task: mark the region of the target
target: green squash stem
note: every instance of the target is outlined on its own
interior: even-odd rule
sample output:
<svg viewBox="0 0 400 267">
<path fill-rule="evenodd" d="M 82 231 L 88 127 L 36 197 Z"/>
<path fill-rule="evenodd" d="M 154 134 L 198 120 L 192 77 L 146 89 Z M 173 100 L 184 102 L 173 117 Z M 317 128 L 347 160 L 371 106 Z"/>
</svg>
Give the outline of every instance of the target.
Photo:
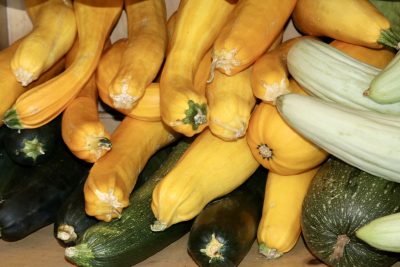
<svg viewBox="0 0 400 267">
<path fill-rule="evenodd" d="M 381 34 L 377 42 L 384 45 L 395 49 L 398 50 L 400 49 L 400 36 L 390 29 L 385 30 L 381 31 Z"/>
<path fill-rule="evenodd" d="M 98 142 L 98 146 L 102 148 L 103 149 L 109 150 L 113 147 L 112 146 L 111 140 L 105 137 L 101 137 L 103 138 L 100 138 Z"/>
<path fill-rule="evenodd" d="M 7 110 L 4 116 L 3 121 L 6 126 L 12 129 L 22 129 L 24 128 L 21 123 L 17 112 L 15 108 L 10 108 L 12 109 Z"/>
<path fill-rule="evenodd" d="M 39 142 L 39 141 L 36 136 L 33 140 L 29 140 L 25 139 L 23 140 L 24 148 L 23 146 L 22 151 L 28 158 L 32 158 L 33 161 L 36 161 L 37 157 L 41 155 L 44 155 L 46 151 L 45 151 L 43 143 Z"/>
<path fill-rule="evenodd" d="M 65 256 L 68 260 L 72 260 L 73 262 L 79 266 L 86 267 L 91 267 L 90 263 L 91 261 L 94 257 L 92 252 L 89 248 L 87 244 L 83 243 L 76 246 L 66 248 L 65 251 Z"/>
<path fill-rule="evenodd" d="M 260 253 L 265 256 L 268 260 L 276 259 L 282 256 L 284 254 L 275 249 L 276 248 L 271 248 L 267 247 L 265 243 L 261 243 L 259 246 L 259 253 Z"/>
<path fill-rule="evenodd" d="M 191 124 L 193 130 L 197 130 L 200 125 L 207 123 L 207 105 L 205 104 L 200 104 L 196 103 L 192 100 L 188 100 L 188 108 L 185 112 L 186 117 L 181 121 L 185 124 Z"/>
</svg>

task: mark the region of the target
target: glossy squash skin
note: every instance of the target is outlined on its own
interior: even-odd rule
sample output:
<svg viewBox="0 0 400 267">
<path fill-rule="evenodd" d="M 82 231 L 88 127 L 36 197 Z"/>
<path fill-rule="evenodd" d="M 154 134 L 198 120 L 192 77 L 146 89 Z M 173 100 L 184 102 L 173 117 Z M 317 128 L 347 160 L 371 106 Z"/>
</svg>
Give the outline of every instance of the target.
<svg viewBox="0 0 400 267">
<path fill-rule="evenodd" d="M 161 74 L 160 85 L 160 104 L 162 120 L 176 131 L 190 137 L 204 130 L 208 123 L 207 101 L 205 95 L 197 91 L 193 84 L 194 76 L 202 58 L 211 47 L 214 41 L 222 27 L 235 5 L 229 1 L 223 0 L 196 0 L 192 1 L 181 1 L 178 9 L 174 32 L 170 44 L 170 49 L 167 55 L 166 61 Z"/>
<path fill-rule="evenodd" d="M 255 108 L 250 119 L 248 131 L 246 137 L 250 148 L 253 155 L 259 163 L 271 171 L 281 175 L 291 175 L 298 174 L 316 167 L 327 158 L 328 153 L 318 147 L 304 138 L 289 126 L 281 116 L 275 106 L 265 103 L 260 103 Z"/>
<path fill-rule="evenodd" d="M 244 138 L 229 142 L 213 135 L 209 129 L 205 129 L 201 134 L 197 136 L 191 145 L 177 164 L 168 174 L 156 187 L 153 192 L 151 207 L 157 220 L 152 226 L 153 231 L 162 231 L 174 224 L 194 218 L 211 201 L 232 191 L 242 184 L 257 168 L 259 164 L 254 158 Z"/>
<path fill-rule="evenodd" d="M 179 135 L 174 132 L 161 122 L 150 122 L 133 119 L 129 117 L 125 117 L 112 134 L 111 139 L 113 146 L 112 150 L 96 162 L 91 169 L 84 187 L 85 203 L 85 209 L 87 214 L 95 217 L 100 220 L 108 222 L 121 216 L 121 211 L 129 205 L 129 197 L 136 183 L 139 174 L 150 157 L 161 148 L 175 141 Z"/>
<path fill-rule="evenodd" d="M 130 110 L 143 95 L 146 89 L 152 82 L 161 68 L 165 56 L 168 39 L 167 40 L 166 13 L 166 5 L 164 0 L 124 0 L 124 8 L 127 15 L 128 33 L 128 43 L 123 53 L 117 73 L 113 78 L 108 89 L 111 98 L 115 107 Z"/>
<path fill-rule="evenodd" d="M 39 11 L 41 8 L 48 0 L 24 0 L 24 6 L 27 13 L 32 22 L 35 22 L 38 16 Z"/>
<path fill-rule="evenodd" d="M 320 167 L 317 167 L 302 173 L 293 175 L 280 175 L 272 172 L 268 172 L 263 208 L 262 216 L 258 227 L 257 238 L 260 253 L 264 255 L 267 259 L 277 259 L 293 249 L 300 237 L 301 231 L 301 220 L 302 204 L 310 184 L 313 178 Z"/>
<path fill-rule="evenodd" d="M 134 107 L 130 110 L 116 107 L 108 93 L 108 89 L 113 78 L 117 74 L 120 63 L 122 59 L 124 49 L 127 47 L 128 43 L 127 39 L 121 39 L 113 43 L 111 47 L 104 52 L 99 62 L 96 72 L 96 83 L 100 99 L 108 106 L 120 112 L 125 115 L 136 119 L 148 121 L 161 121 L 160 108 L 160 100 L 159 83 L 151 83 L 145 90 L 143 95 L 136 103 Z"/>
<path fill-rule="evenodd" d="M 97 100 L 97 89 L 94 74 L 92 76 L 76 98 L 67 106 L 62 115 L 62 137 L 65 143 L 73 154 L 79 158 L 88 162 L 93 163 L 95 162 L 110 150 L 112 146 L 110 139 L 110 135 L 99 118 Z"/>
<path fill-rule="evenodd" d="M 55 78 L 28 91 L 19 96 L 13 107 L 8 110 L 4 120 L 6 125 L 11 128 L 35 128 L 47 123 L 61 113 L 66 107 L 76 96 L 92 75 L 96 68 L 105 44 L 113 27 L 119 18 L 122 11 L 122 0 L 114 0 L 105 2 L 101 0 L 75 0 L 73 4 L 77 25 L 79 42 L 79 46 L 76 58 L 69 68 Z"/>
<path fill-rule="evenodd" d="M 243 70 L 255 62 L 271 45 L 284 28 L 294 8 L 297 1 L 293 0 L 276 1 L 272 0 L 239 0 L 235 9 L 225 24 L 213 45 L 213 65 L 211 71 L 212 73 L 216 69 L 227 75 L 232 75 Z"/>
<path fill-rule="evenodd" d="M 380 48 L 386 45 L 395 48 L 398 41 L 389 30 L 390 26 L 389 20 L 370 2 L 366 0 L 339 0 L 335 1 L 317 0 L 298 0 L 292 15 L 294 24 L 299 31 L 307 35 L 320 36 L 324 36 L 358 45 L 365 46 L 372 48 Z"/>
<path fill-rule="evenodd" d="M 332 157 L 323 164 L 311 183 L 303 203 L 301 223 L 303 236 L 307 246 L 315 256 L 328 265 L 342 267 L 348 266 L 361 267 L 371 267 L 392 266 L 398 259 L 398 255 L 375 249 L 359 239 L 355 235 L 357 229 L 376 218 L 400 211 L 400 184 L 371 175 Z"/>
<path fill-rule="evenodd" d="M 52 66 L 62 57 L 63 57 L 72 46 L 77 34 L 77 29 L 74 12 L 71 1 L 67 0 L 49 0 L 41 6 L 38 11 L 37 16 L 33 21 L 33 29 L 25 37 L 14 54 L 11 61 L 11 68 L 17 80 L 24 86 L 26 86 L 38 78 L 41 74 Z"/>
<path fill-rule="evenodd" d="M 245 183 L 230 193 L 208 204 L 195 219 L 191 228 L 187 245 L 187 250 L 198 266 L 238 266 L 249 251 L 256 238 L 257 227 L 260 219 L 267 171 L 264 167 L 259 167 L 249 178 Z"/>
</svg>

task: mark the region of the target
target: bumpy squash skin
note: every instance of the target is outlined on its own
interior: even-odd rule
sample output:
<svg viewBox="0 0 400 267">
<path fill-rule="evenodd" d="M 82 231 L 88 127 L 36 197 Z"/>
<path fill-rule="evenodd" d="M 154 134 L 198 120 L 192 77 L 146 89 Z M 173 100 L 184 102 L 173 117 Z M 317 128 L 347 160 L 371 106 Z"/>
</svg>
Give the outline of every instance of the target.
<svg viewBox="0 0 400 267">
<path fill-rule="evenodd" d="M 275 173 L 282 175 L 291 175 L 298 174 L 316 167 L 327 158 L 328 154 L 324 151 L 304 138 L 289 126 L 280 115 L 275 106 L 267 103 L 260 103 L 255 108 L 250 119 L 248 131 L 246 135 L 247 142 L 255 159 L 266 168 Z"/>
<path fill-rule="evenodd" d="M 47 161 L 51 157 L 59 138 L 57 130 L 60 118 L 58 118 L 51 122 L 35 129 L 24 129 L 18 130 L 7 128 L 6 133 L 3 140 L 5 149 L 10 157 L 17 163 L 28 166 L 33 166 L 41 164 Z"/>
<path fill-rule="evenodd" d="M 267 170 L 260 166 L 246 182 L 234 191 L 219 199 L 208 204 L 196 218 L 193 223 L 189 236 L 187 247 L 189 253 L 196 263 L 200 266 L 238 266 L 243 259 L 247 254 L 254 242 L 256 235 L 258 223 L 261 215 L 263 192 Z"/>
<path fill-rule="evenodd" d="M 178 9 L 174 32 L 169 44 L 169 49 L 164 67 L 161 74 L 160 83 L 160 104 L 162 120 L 176 131 L 190 137 L 204 130 L 208 123 L 207 100 L 204 94 L 200 92 L 195 88 L 193 83 L 195 74 L 202 58 L 211 47 L 219 32 L 235 5 L 229 1 L 223 0 L 197 0 L 195 1 L 181 1 Z"/>
<path fill-rule="evenodd" d="M 298 0 L 292 15 L 294 24 L 298 30 L 307 35 L 318 36 L 324 36 L 343 41 L 372 48 L 379 48 L 383 47 L 382 43 L 386 44 L 395 48 L 397 45 L 397 41 L 387 43 L 385 38 L 381 34 L 390 28 L 390 23 L 388 19 L 383 16 L 373 4 L 368 1 L 362 0 L 338 0 L 334 1 L 316 0 Z"/>
<path fill-rule="evenodd" d="M 393 254 L 373 248 L 357 238 L 355 234 L 357 229 L 376 218 L 400 211 L 400 184 L 382 179 L 362 171 L 331 156 L 329 160 L 323 164 L 311 183 L 303 204 L 301 223 L 303 236 L 307 246 L 313 254 L 328 265 L 342 267 L 348 266 L 359 267 L 375 267 L 392 266 L 398 259 L 397 254 Z"/>
<path fill-rule="evenodd" d="M 128 31 L 128 44 L 124 51 L 117 73 L 113 78 L 108 89 L 109 95 L 113 100 L 113 105 L 116 107 L 130 110 L 143 95 L 146 89 L 154 79 L 159 71 L 163 62 L 165 55 L 168 41 L 167 37 L 166 16 L 166 6 L 164 0 L 124 0 L 124 8 L 127 15 Z"/>
<path fill-rule="evenodd" d="M 153 255 L 166 247 L 180 238 L 189 231 L 193 221 L 180 223 L 173 226 L 163 232 L 157 233 L 152 232 L 149 226 L 155 219 L 150 207 L 152 192 L 154 188 L 173 167 L 190 144 L 184 141 L 174 146 L 173 150 L 161 167 L 137 190 L 132 193 L 130 197 L 130 202 L 135 203 L 124 210 L 120 219 L 108 223 L 101 222 L 89 228 L 78 241 L 76 246 L 66 249 L 65 254 L 68 260 L 80 266 L 102 267 L 106 266 L 111 267 L 129 267 L 136 264 Z"/>
</svg>

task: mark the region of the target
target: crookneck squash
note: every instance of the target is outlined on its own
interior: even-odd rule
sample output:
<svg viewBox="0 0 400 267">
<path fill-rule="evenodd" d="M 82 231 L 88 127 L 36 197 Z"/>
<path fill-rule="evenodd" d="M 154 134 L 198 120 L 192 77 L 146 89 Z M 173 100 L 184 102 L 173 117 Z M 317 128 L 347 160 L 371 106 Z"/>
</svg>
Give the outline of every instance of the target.
<svg viewBox="0 0 400 267">
<path fill-rule="evenodd" d="M 360 170 L 332 156 L 321 167 L 311 183 L 303 203 L 301 222 L 303 236 L 306 244 L 313 254 L 329 266 L 342 267 L 346 266 L 359 267 L 390 267 L 398 260 L 398 255 L 375 249 L 356 237 L 356 230 L 372 220 L 382 216 L 395 213 L 400 211 L 400 184 L 383 179 Z"/>
<path fill-rule="evenodd" d="M 235 6 L 231 1 L 221 0 L 192 0 L 188 1 L 181 1 L 178 8 L 174 32 L 169 44 L 170 48 L 161 74 L 160 85 L 160 104 L 162 120 L 176 131 L 181 133 L 187 136 L 191 136 L 204 130 L 208 123 L 208 118 L 207 101 L 205 95 L 197 91 L 193 84 L 194 76 L 202 58 L 211 47 L 215 39 L 226 21 L 228 16 Z"/>
<path fill-rule="evenodd" d="M 126 109 L 130 110 L 143 95 L 146 89 L 154 79 L 159 71 L 164 59 L 168 42 L 166 26 L 166 5 L 164 0 L 124 0 L 124 8 L 127 16 L 128 34 L 127 45 L 123 53 L 117 73 L 113 78 L 108 89 L 109 95 L 113 101 L 114 107 Z"/>
</svg>

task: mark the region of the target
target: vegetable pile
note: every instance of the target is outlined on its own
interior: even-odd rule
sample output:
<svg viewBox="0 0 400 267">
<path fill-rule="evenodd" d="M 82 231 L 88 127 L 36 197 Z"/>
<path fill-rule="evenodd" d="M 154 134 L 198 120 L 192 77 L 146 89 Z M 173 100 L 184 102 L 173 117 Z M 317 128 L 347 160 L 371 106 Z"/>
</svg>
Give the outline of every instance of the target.
<svg viewBox="0 0 400 267">
<path fill-rule="evenodd" d="M 400 228 L 400 85 L 399 24 L 400 2 L 357 0 L 216 0 L 181 0 L 176 11 L 167 19 L 165 0 L 25 0 L 26 10 L 33 24 L 32 31 L 0 52 L 0 186 L 0 238 L 7 241 L 17 241 L 47 225 L 54 224 L 54 236 L 65 249 L 65 259 L 78 266 L 132 266 L 155 254 L 189 232 L 188 252 L 198 266 L 238 266 L 255 242 L 259 243 L 259 253 L 267 260 L 284 257 L 302 237 L 311 253 L 327 265 L 344 267 L 391 266 L 398 260 Z M 113 132 L 108 131 L 99 115 L 99 104 L 116 114 L 121 120 Z M 127 17 L 127 37 L 111 42 L 110 35 L 124 11 Z M 284 32 L 290 19 L 301 35 L 284 40 Z"/>
</svg>

